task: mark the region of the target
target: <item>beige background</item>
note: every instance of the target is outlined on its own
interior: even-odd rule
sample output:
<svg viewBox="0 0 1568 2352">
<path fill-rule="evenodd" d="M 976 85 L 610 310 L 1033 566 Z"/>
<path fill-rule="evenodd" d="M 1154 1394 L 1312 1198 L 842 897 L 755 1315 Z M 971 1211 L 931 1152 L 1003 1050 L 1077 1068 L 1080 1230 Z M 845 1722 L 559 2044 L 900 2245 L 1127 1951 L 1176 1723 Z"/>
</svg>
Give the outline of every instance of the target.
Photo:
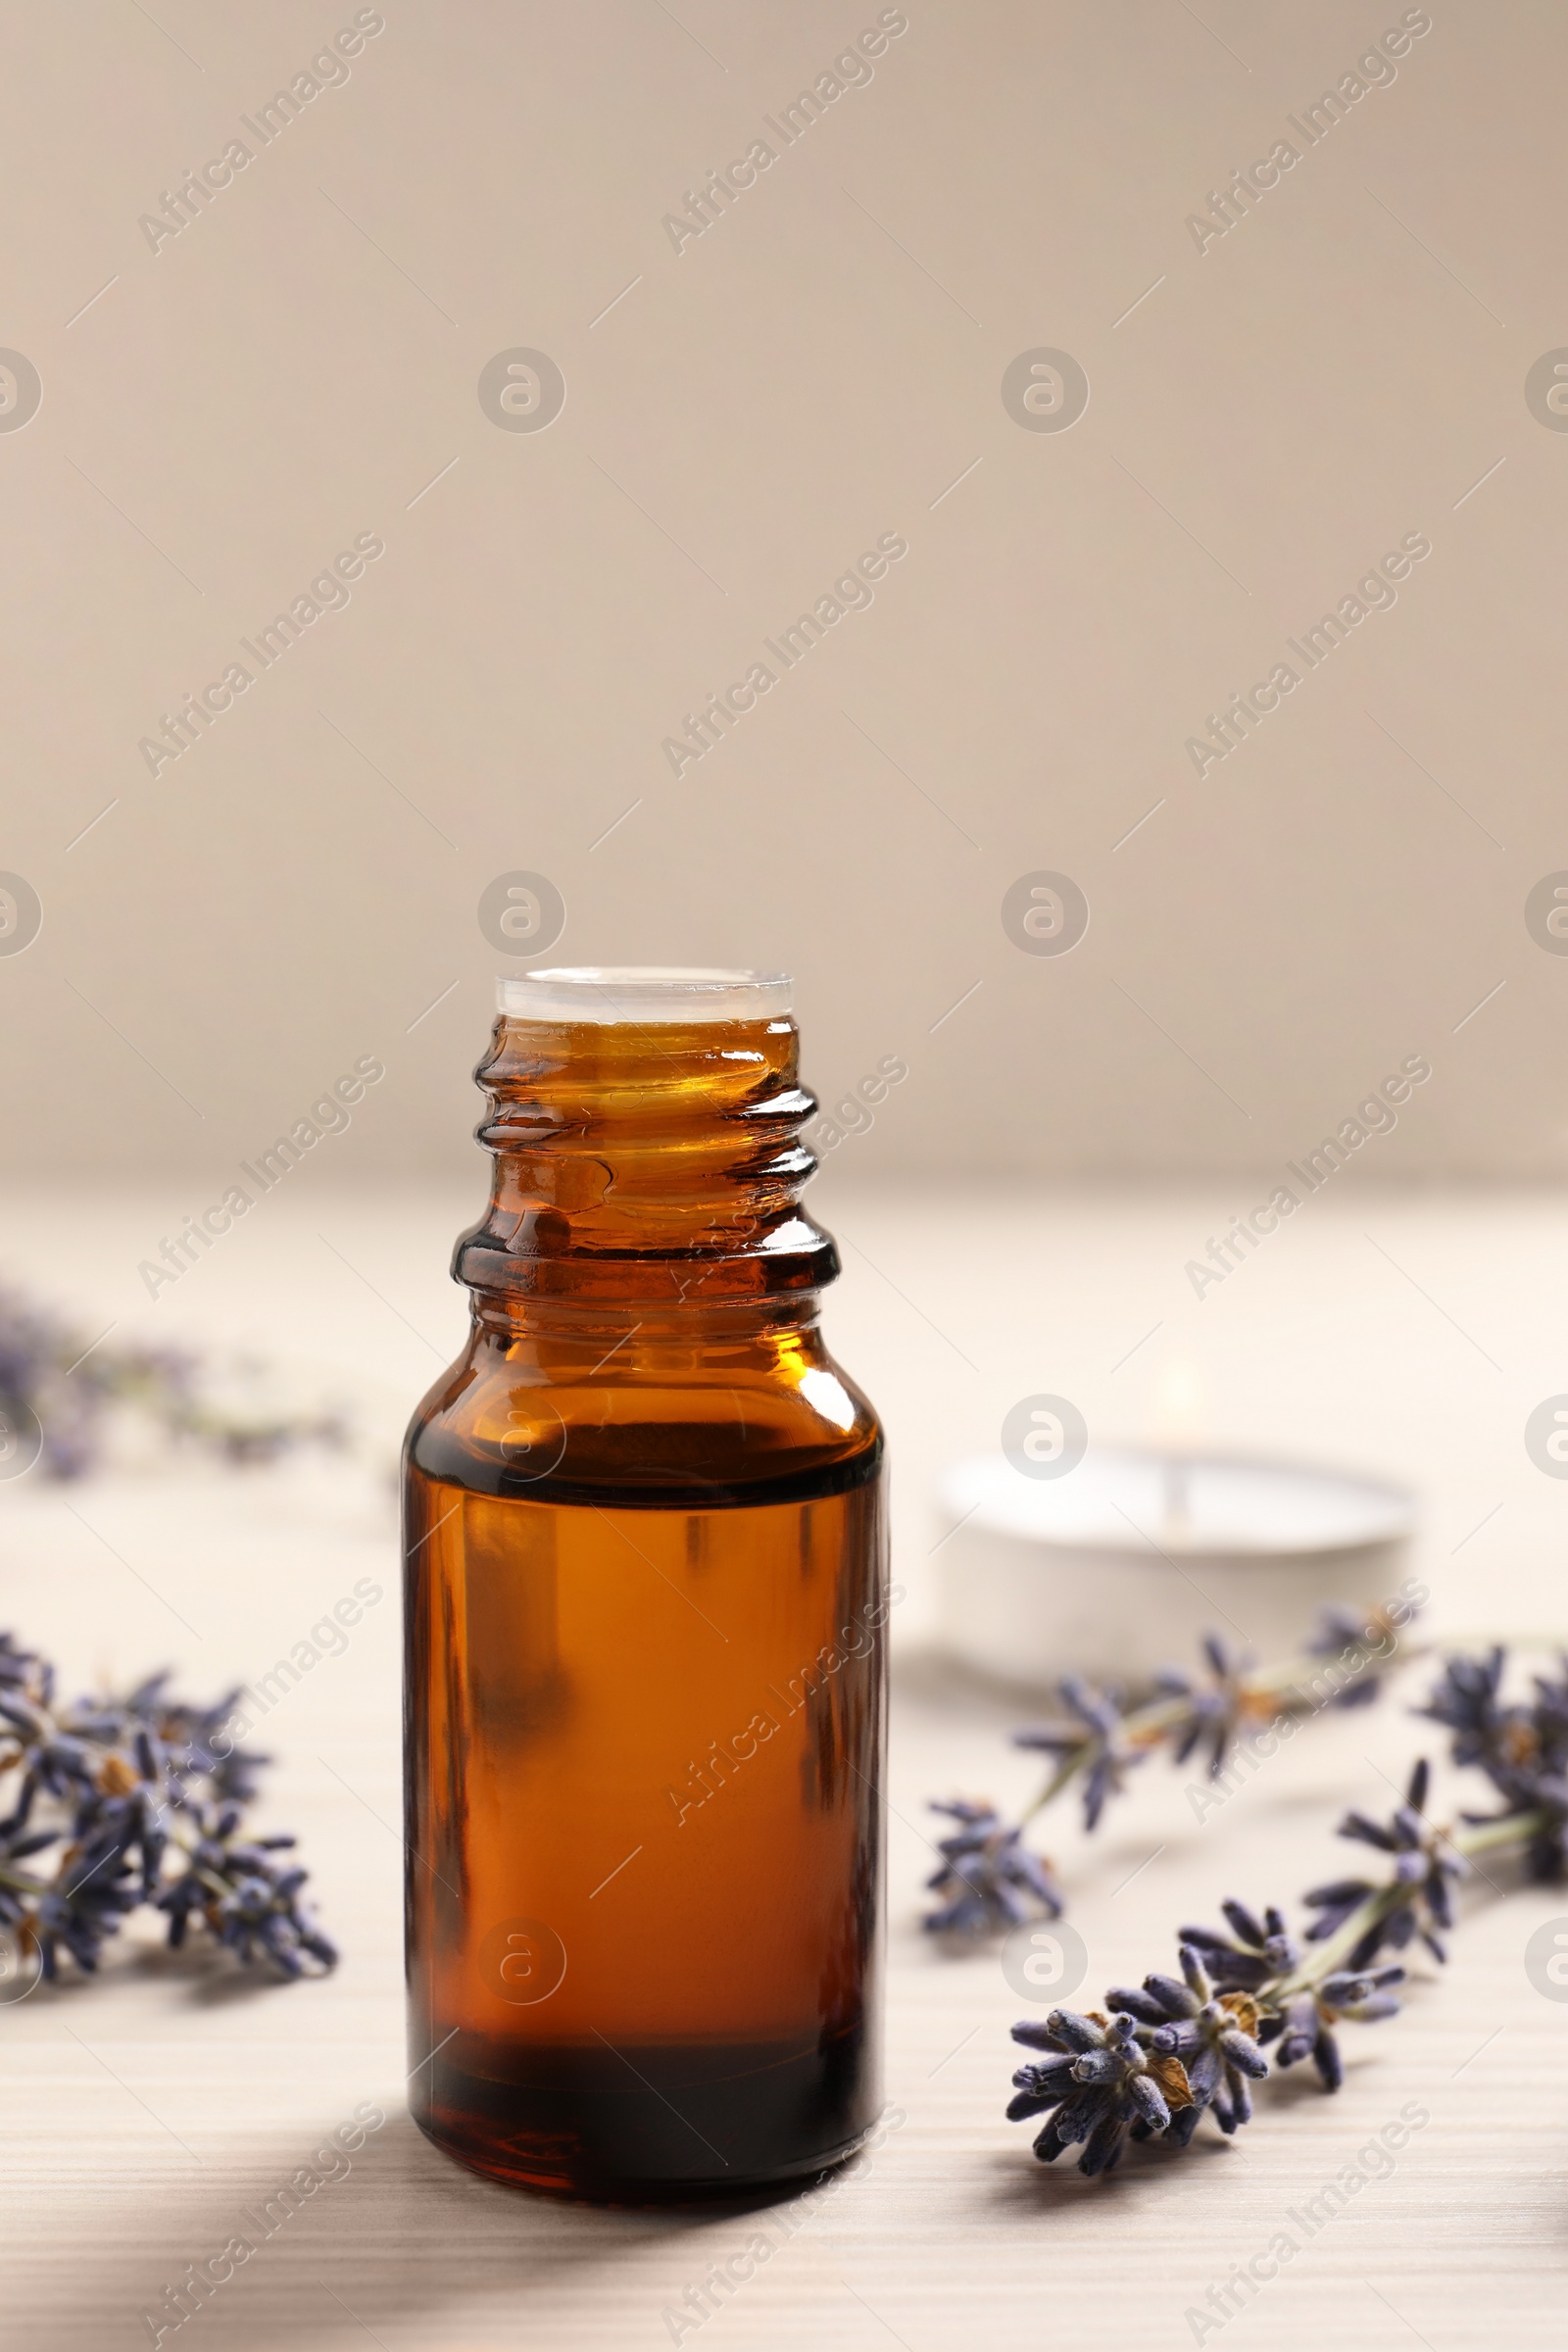
<svg viewBox="0 0 1568 2352">
<path fill-rule="evenodd" d="M 1404 13 L 1364 0 L 1039 5 L 908 6 L 908 29 L 710 231 L 676 255 L 661 221 L 878 16 L 814 0 L 385 8 L 385 31 L 178 236 L 150 251 L 137 218 L 234 134 L 355 11 L 87 1 L 9 18 L 0 89 L 9 274 L 1 338 L 40 370 L 41 410 L 0 444 L 0 658 L 9 731 L 1 860 L 41 894 L 43 932 L 0 970 L 8 1163 L 32 1173 L 102 1166 L 167 1181 L 170 1216 L 200 1204 L 359 1054 L 380 1054 L 389 1079 L 324 1154 L 337 1172 L 462 1172 L 495 965 L 474 909 L 496 873 L 545 871 L 569 909 L 554 960 L 725 959 L 795 968 L 812 1079 L 831 1098 L 893 1053 L 912 1073 L 846 1152 L 863 1172 L 1241 1173 L 1308 1149 L 1404 1054 L 1425 1053 L 1435 1080 L 1361 1159 L 1384 1175 L 1553 1176 L 1568 1164 L 1556 1072 L 1568 967 L 1526 935 L 1526 892 L 1567 858 L 1557 671 L 1568 443 L 1526 410 L 1526 370 L 1567 336 L 1561 131 L 1568 19 L 1546 0 L 1434 0 L 1432 29 L 1234 231 L 1199 255 L 1185 219 Z M 1434 553 L 1243 749 L 1197 779 L 1184 741 L 1410 530 Z M 673 778 L 660 743 L 885 531 L 909 555 L 707 759 Z M 387 553 L 179 761 L 149 776 L 137 743 L 363 531 Z M 1018 954 L 998 916 L 1008 883 L 1040 866 L 1071 873 L 1094 909 L 1088 937 L 1063 959 Z M 515 345 L 544 349 L 565 373 L 566 407 L 546 432 L 499 431 L 475 393 L 485 362 Z M 1041 344 L 1077 357 L 1093 396 L 1070 432 L 1022 431 L 998 393 L 1008 361 Z"/>
</svg>

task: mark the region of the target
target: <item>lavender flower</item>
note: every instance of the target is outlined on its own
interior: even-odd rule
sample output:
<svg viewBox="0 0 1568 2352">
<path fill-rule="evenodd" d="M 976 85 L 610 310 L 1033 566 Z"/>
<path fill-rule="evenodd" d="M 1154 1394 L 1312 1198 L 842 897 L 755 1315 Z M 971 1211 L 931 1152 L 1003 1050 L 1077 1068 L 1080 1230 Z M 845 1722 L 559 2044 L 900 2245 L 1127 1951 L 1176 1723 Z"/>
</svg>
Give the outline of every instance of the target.
<svg viewBox="0 0 1568 2352">
<path fill-rule="evenodd" d="M 22 1866 L 59 1840 L 61 1831 L 51 1828 L 33 1831 L 18 1828 L 0 1828 L 0 1931 L 13 1944 L 29 1945 L 34 1941 L 33 1920 L 35 1900 L 47 1890 L 48 1882 Z"/>
<path fill-rule="evenodd" d="M 0 1726 L 17 1743 L 8 1756 L 0 1756 L 0 1767 L 20 1763 L 24 1767 L 15 1806 L 7 1821 L 20 1827 L 27 1821 L 38 1790 L 62 1799 L 71 1789 L 91 1787 L 92 1765 L 90 1751 L 83 1740 L 58 1723 L 46 1701 L 16 1686 L 0 1691 Z"/>
<path fill-rule="evenodd" d="M 343 1418 L 332 1413 L 253 1417 L 235 1413 L 220 1399 L 195 1356 L 172 1348 L 92 1345 L 91 1334 L 10 1289 L 0 1288 L 0 1407 L 14 1423 L 35 1420 L 42 1433 L 40 1463 L 44 1476 L 71 1481 L 90 1474 L 101 1462 L 111 1411 L 118 1406 L 137 1413 L 172 1438 L 204 1446 L 234 1465 L 269 1461 L 303 1441 L 340 1446 L 348 1433 Z"/>
<path fill-rule="evenodd" d="M 1046 1861 L 1021 1843 L 1022 1826 L 1006 1827 L 989 1801 L 954 1800 L 931 1802 L 931 1809 L 948 1815 L 961 1826 L 937 1844 L 944 1864 L 926 1884 L 942 1897 L 941 1907 L 922 1922 L 929 1932 L 976 1936 L 1034 1918 L 1059 1916 L 1064 1903 Z"/>
<path fill-rule="evenodd" d="M 1201 1645 L 1213 1679 L 1206 1686 L 1179 1669 L 1164 1669 L 1156 1680 L 1159 1691 L 1184 1703 L 1169 1733 L 1173 1745 L 1172 1762 L 1178 1766 L 1185 1764 L 1201 1742 L 1207 1746 L 1209 1779 L 1220 1780 L 1240 1729 L 1250 1717 L 1255 1719 L 1260 1710 L 1244 1677 L 1251 1658 L 1232 1654 L 1218 1635 L 1208 1634 Z M 1271 1702 L 1265 1711 L 1275 1712 Z"/>
<path fill-rule="evenodd" d="M 1133 1768 L 1163 1746 L 1179 1767 L 1201 1750 L 1211 1779 L 1222 1780 L 1238 1738 L 1286 1714 L 1311 1713 L 1324 1704 L 1362 1703 L 1373 1695 L 1388 1665 L 1339 1686 L 1332 1671 L 1312 1673 L 1312 1657 L 1350 1645 L 1364 1658 L 1364 1643 L 1394 1635 L 1415 1613 L 1413 1603 L 1404 1599 L 1361 1612 L 1329 1611 L 1308 1655 L 1280 1668 L 1262 1669 L 1212 1633 L 1201 1643 L 1207 1675 L 1169 1668 L 1157 1678 L 1155 1695 L 1128 1713 L 1117 1690 L 1095 1688 L 1078 1676 L 1067 1677 L 1058 1685 L 1065 1715 L 1014 1733 L 1013 1745 L 1043 1751 L 1054 1760 L 1050 1779 L 1023 1823 L 1074 1781 L 1080 1781 L 1086 1827 L 1095 1830 L 1110 1797 L 1126 1790 Z M 1011 1920 L 1005 1906 L 993 1906 L 991 1913 L 963 1905 L 964 1920 L 972 1926 Z M 947 1906 L 925 1923 L 938 1931 L 954 1924 Z M 1568 1689 L 1564 1686 L 1564 1753 L 1568 1756 Z M 1565 1782 L 1564 1821 L 1568 1823 L 1568 1786 Z"/>
<path fill-rule="evenodd" d="M 1401 2003 L 1390 1987 L 1405 1980 L 1402 1966 L 1393 1965 L 1364 1972 L 1336 1971 L 1320 1984 L 1283 1996 L 1279 2014 L 1265 2021 L 1258 2037 L 1265 2045 L 1279 2038 L 1275 2056 L 1282 2069 L 1311 2056 L 1325 2090 L 1337 2091 L 1343 2080 L 1343 2065 L 1333 2028 L 1345 2018 L 1359 2023 L 1377 2022 L 1397 2013 Z"/>
<path fill-rule="evenodd" d="M 1552 1882 L 1568 1873 L 1568 1660 L 1562 1682 L 1536 1677 L 1534 1702 L 1504 1704 L 1499 1696 L 1506 1652 L 1498 1646 L 1484 1659 L 1450 1659 L 1426 1707 L 1417 1711 L 1446 1726 L 1453 1734 L 1452 1752 L 1455 1762 L 1479 1766 L 1504 1800 L 1502 1815 L 1465 1815 L 1473 1823 L 1505 1821 L 1510 1814 L 1538 1815 L 1525 1848 L 1527 1869 L 1534 1879 Z"/>
<path fill-rule="evenodd" d="M 235 1749 L 220 1757 L 214 1743 L 239 1693 L 206 1707 L 170 1695 L 165 1675 L 152 1676 L 125 1694 L 58 1704 L 52 1667 L 0 1633 L 0 1786 L 10 1783 L 10 1810 L 0 1821 L 0 1930 L 39 1955 L 43 1976 L 56 1977 L 63 1954 L 89 1975 L 128 1912 L 147 1902 L 168 1916 L 170 1944 L 180 1945 L 193 1919 L 244 1964 L 265 1963 L 287 1978 L 333 1965 L 338 1955 L 303 1902 L 304 1869 L 273 1857 L 295 1841 L 289 1836 L 245 1837 L 242 1810 L 256 1793 L 256 1775 L 267 1759 Z M 52 1876 L 41 1875 L 35 1858 L 56 1846 Z"/>
<path fill-rule="evenodd" d="M 1008 2120 L 1023 2120 L 1054 2110 L 1033 2143 L 1035 2156 L 1050 2163 L 1069 2145 L 1085 2144 L 1078 2170 L 1091 2178 L 1111 2171 L 1120 2159 L 1128 2134 L 1141 2139 L 1167 2132 L 1174 2113 L 1193 2107 L 1193 2096 L 1182 2062 L 1171 2053 L 1149 2048 L 1133 2014 L 1081 2016 L 1067 2009 L 1054 2009 L 1044 2024 L 1026 2020 L 1012 2027 L 1013 2039 L 1049 2054 L 1044 2063 L 1025 2065 L 1014 2074 L 1015 2095 L 1006 2109 Z"/>
<path fill-rule="evenodd" d="M 1046 2053 L 1044 2061 L 1018 2070 L 1009 2119 L 1049 2115 L 1034 2148 L 1046 2162 L 1081 2140 L 1085 2173 L 1109 2172 L 1129 2139 L 1159 2137 L 1178 2150 L 1190 2142 L 1205 2111 L 1230 2134 L 1251 2116 L 1250 2082 L 1269 2074 L 1268 2050 L 1282 2069 L 1311 2058 L 1325 2090 L 1338 2090 L 1345 2073 L 1335 2030 L 1344 2022 L 1374 2023 L 1397 2013 L 1404 1968 L 1378 1958 L 1420 1937 L 1441 1962 L 1453 1915 L 1451 1889 L 1473 1854 L 1515 1846 L 1537 1874 L 1562 1868 L 1568 1826 L 1568 1660 L 1560 1679 L 1536 1677 L 1530 1700 L 1510 1703 L 1501 1698 L 1503 1653 L 1450 1661 L 1424 1714 L 1452 1730 L 1455 1759 L 1482 1769 L 1508 1803 L 1501 1814 L 1474 1816 L 1450 1836 L 1425 1819 L 1430 1768 L 1419 1760 L 1388 1825 L 1352 1810 L 1340 1832 L 1387 1856 L 1393 1868 L 1383 1881 L 1348 1878 L 1303 1898 L 1318 1915 L 1300 1943 L 1276 1907 L 1257 1915 L 1234 1898 L 1221 1905 L 1229 1933 L 1191 1926 L 1179 1936 L 1180 1978 L 1151 1973 L 1137 1989 L 1111 1987 L 1104 2012 L 1054 2011 L 1043 2026 L 1028 2021 L 1013 2028 L 1014 2038 Z M 1190 1754 L 1196 1714 L 1200 1737 L 1224 1718 L 1217 1698 L 1172 1677 L 1165 1728 L 1180 1720 Z M 1244 1680 L 1223 1652 L 1209 1651 L 1216 1682 Z"/>
<path fill-rule="evenodd" d="M 1128 1768 L 1141 1761 L 1148 1748 L 1128 1740 L 1117 1693 L 1098 1690 L 1076 1676 L 1065 1678 L 1059 1686 L 1061 1697 L 1077 1721 L 1053 1722 L 1014 1733 L 1013 1745 L 1044 1750 L 1059 1757 L 1056 1779 L 1063 1782 L 1073 1771 L 1084 1774 L 1083 1799 L 1086 1828 L 1095 1830 L 1108 1795 L 1122 1791 Z"/>
<path fill-rule="evenodd" d="M 1105 1997 L 1152 2029 L 1149 2045 L 1158 2053 L 1182 2059 L 1194 2103 L 1190 2115 L 1179 2119 L 1185 2128 L 1171 2135 L 1185 2145 L 1204 2108 L 1211 2107 L 1220 2130 L 1230 2135 L 1251 2116 L 1249 2081 L 1265 2077 L 1269 2069 L 1256 2040 L 1259 2011 L 1249 1993 L 1232 1989 L 1217 1993 L 1197 1949 L 1185 1941 L 1178 1949 L 1183 1981 L 1156 1974 L 1147 1977 L 1140 1994 L 1113 1989 Z"/>
<path fill-rule="evenodd" d="M 1395 1857 L 1395 1880 L 1381 1884 L 1350 1878 L 1309 1891 L 1302 1899 L 1320 1914 L 1308 1933 L 1310 1941 L 1327 1939 L 1374 1895 L 1388 1897 L 1349 1953 L 1350 1969 L 1363 1971 L 1386 1945 L 1401 1950 L 1417 1934 L 1440 1962 L 1447 1957 L 1439 1932 L 1453 1926 L 1449 1885 L 1468 1868 L 1446 1834 L 1425 1822 L 1422 1812 L 1428 1791 L 1429 1766 L 1421 1759 L 1412 1770 L 1405 1797 L 1385 1829 L 1354 1810 L 1340 1824 L 1340 1835 L 1365 1842 Z"/>
<path fill-rule="evenodd" d="M 338 1958 L 336 1948 L 318 1927 L 300 1897 L 308 1874 L 301 1868 L 274 1863 L 272 1853 L 295 1845 L 292 1836 L 276 1835 L 242 1843 L 234 1838 L 241 1820 L 237 1807 L 208 1809 L 205 1832 L 190 1849 L 183 1874 L 157 1897 L 158 1907 L 170 1915 L 169 1942 L 176 1948 L 184 1942 L 191 1918 L 198 1915 L 224 1945 L 246 1964 L 264 1958 L 288 1978 L 305 1974 L 307 1957 L 329 1970 Z"/>
<path fill-rule="evenodd" d="M 132 1866 L 128 1857 L 112 1839 L 108 1829 L 74 1838 L 61 1858 L 54 1884 L 39 1894 L 24 1922 L 40 1948 L 43 1975 L 51 1980 L 58 1975 L 58 1953 L 63 1946 L 85 1974 L 95 1973 L 103 1943 L 118 1932 L 123 1917 L 142 1898 L 130 1879 Z"/>
<path fill-rule="evenodd" d="M 1323 1608 L 1319 1614 L 1319 1631 L 1308 1645 L 1311 1655 L 1328 1657 L 1350 1651 L 1361 1654 L 1370 1640 L 1389 1643 L 1389 1654 L 1382 1659 L 1371 1659 L 1345 1688 L 1335 1692 L 1327 1703 L 1344 1708 L 1367 1706 L 1376 1699 L 1392 1664 L 1398 1638 L 1415 1611 L 1405 1608 L 1401 1615 L 1386 1603 L 1370 1610 L 1356 1611 L 1338 1603 Z"/>
<path fill-rule="evenodd" d="M 1393 1656 L 1369 1661 L 1366 1645 L 1393 1640 L 1416 1613 L 1413 1601 L 1402 1598 L 1376 1609 L 1327 1611 L 1308 1654 L 1281 1668 L 1259 1668 L 1213 1634 L 1202 1641 L 1208 1677 L 1168 1668 L 1159 1678 L 1153 1698 L 1126 1713 L 1119 1691 L 1093 1688 L 1074 1674 L 1059 1686 L 1067 1715 L 1013 1733 L 1014 1747 L 1038 1747 L 1054 1760 L 1050 1779 L 1014 1830 L 1005 1830 L 989 1800 L 959 1817 L 974 1838 L 943 1840 L 943 1858 L 954 1865 L 930 1882 L 949 1899 L 923 1923 L 937 1934 L 959 1927 L 970 1934 L 1014 1924 L 1021 1892 L 1055 1915 L 1061 1904 L 1050 1871 L 1019 1842 L 1021 1830 L 1073 1780 L 1081 1783 L 1086 1828 L 1097 1829 L 1108 1800 L 1124 1792 L 1133 1768 L 1160 1746 L 1180 1765 L 1201 1749 L 1212 1781 L 1222 1781 L 1237 1738 L 1282 1715 L 1311 1715 L 1325 1705 L 1362 1705 L 1376 1691 Z M 1558 1692 L 1557 1771 L 1564 1771 L 1554 1851 L 1568 1845 L 1568 1679 Z M 1356 1680 L 1341 1683 L 1332 1667 L 1315 1673 L 1311 1661 L 1340 1647 L 1356 1650 Z"/>
<path fill-rule="evenodd" d="M 1371 2022 L 1396 2013 L 1400 2003 L 1388 1987 L 1403 1981 L 1404 1969 L 1396 1965 L 1369 1972 L 1337 1971 L 1317 1985 L 1300 1980 L 1302 1949 L 1288 1932 L 1283 1915 L 1271 1906 L 1260 1923 L 1238 1901 L 1221 1905 L 1233 1932 L 1234 1941 L 1202 1928 L 1183 1929 L 1184 1941 L 1199 1951 L 1215 1984 L 1250 1995 L 1256 2014 L 1256 2038 L 1261 2048 L 1278 2042 L 1274 2058 L 1283 2069 L 1311 2056 L 1326 2090 L 1339 2088 L 1344 2069 L 1332 2028 L 1342 2020 Z"/>
<path fill-rule="evenodd" d="M 1210 1975 L 1221 1988 L 1258 1993 L 1264 1985 L 1288 1976 L 1298 1960 L 1298 1950 L 1288 1933 L 1283 1915 L 1277 1908 L 1268 1907 L 1261 1924 L 1248 1907 L 1232 1898 L 1220 1906 L 1233 1932 L 1233 1941 L 1208 1929 L 1190 1927 L 1180 1930 L 1182 1942 L 1200 1952 Z"/>
<path fill-rule="evenodd" d="M 1240 1902 L 1223 1905 L 1234 1939 L 1208 1930 L 1184 1930 L 1179 1949 L 1180 1978 L 1152 1972 L 1138 1988 L 1112 1987 L 1105 1994 L 1106 2012 L 1054 2011 L 1044 2024 L 1026 2020 L 1012 2028 L 1014 2039 L 1048 2054 L 1043 2062 L 1018 2069 L 1007 2118 L 1052 2117 L 1035 2142 L 1035 2154 L 1048 2163 L 1077 2140 L 1086 2144 L 1079 2168 L 1091 2176 L 1112 2170 L 1128 2140 L 1156 2137 L 1178 2151 L 1190 2144 L 1205 2111 L 1231 2136 L 1252 2116 L 1251 2083 L 1269 2076 L 1268 2044 L 1283 2067 L 1311 2055 L 1326 2090 L 1338 2089 L 1344 2074 L 1332 2028 L 1346 2017 L 1367 2022 L 1394 2014 L 1399 2005 L 1390 1987 L 1402 1979 L 1403 1969 L 1335 1970 L 1315 1984 L 1278 1910 L 1270 1909 L 1261 1923 Z"/>
<path fill-rule="evenodd" d="M 1414 1712 L 1446 1725 L 1453 1734 L 1451 1752 L 1455 1763 L 1479 1766 L 1490 1774 L 1510 1770 L 1515 1758 L 1509 1755 L 1511 1717 L 1517 1712 L 1503 1707 L 1498 1693 L 1507 1653 L 1499 1644 L 1483 1659 L 1459 1657 L 1448 1660 L 1425 1707 Z"/>
</svg>

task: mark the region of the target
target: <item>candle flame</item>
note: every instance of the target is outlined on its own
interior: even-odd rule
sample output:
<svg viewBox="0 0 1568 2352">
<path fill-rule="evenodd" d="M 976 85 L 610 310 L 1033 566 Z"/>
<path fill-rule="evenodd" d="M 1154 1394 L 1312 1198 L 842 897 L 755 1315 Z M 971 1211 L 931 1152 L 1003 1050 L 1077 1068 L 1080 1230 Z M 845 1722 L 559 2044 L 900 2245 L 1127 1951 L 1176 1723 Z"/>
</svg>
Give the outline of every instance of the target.
<svg viewBox="0 0 1568 2352">
<path fill-rule="evenodd" d="M 1192 1453 L 1198 1449 L 1206 1418 L 1203 1385 L 1199 1366 L 1189 1358 L 1168 1358 L 1156 1377 L 1151 1414 L 1152 1443 L 1163 1452 Z"/>
<path fill-rule="evenodd" d="M 1151 1414 L 1152 1444 L 1166 1459 L 1161 1485 L 1162 1543 L 1167 1551 L 1189 1547 L 1193 1540 L 1189 1464 L 1199 1449 L 1205 1417 L 1202 1379 L 1198 1365 L 1189 1358 L 1168 1358 L 1156 1377 Z"/>
</svg>

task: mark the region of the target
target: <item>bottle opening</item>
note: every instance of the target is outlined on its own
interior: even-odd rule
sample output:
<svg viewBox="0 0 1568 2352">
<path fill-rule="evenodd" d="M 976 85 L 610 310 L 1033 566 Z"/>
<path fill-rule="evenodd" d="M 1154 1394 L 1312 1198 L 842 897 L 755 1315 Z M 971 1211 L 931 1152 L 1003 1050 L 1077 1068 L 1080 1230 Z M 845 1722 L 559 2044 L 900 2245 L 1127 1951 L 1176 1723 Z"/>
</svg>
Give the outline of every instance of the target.
<svg viewBox="0 0 1568 2352">
<path fill-rule="evenodd" d="M 617 967 L 558 967 L 497 978 L 497 1009 L 510 1018 L 554 1023 L 671 1023 L 754 1021 L 789 1015 L 794 985 L 790 975 L 725 968 L 639 966 Z"/>
</svg>

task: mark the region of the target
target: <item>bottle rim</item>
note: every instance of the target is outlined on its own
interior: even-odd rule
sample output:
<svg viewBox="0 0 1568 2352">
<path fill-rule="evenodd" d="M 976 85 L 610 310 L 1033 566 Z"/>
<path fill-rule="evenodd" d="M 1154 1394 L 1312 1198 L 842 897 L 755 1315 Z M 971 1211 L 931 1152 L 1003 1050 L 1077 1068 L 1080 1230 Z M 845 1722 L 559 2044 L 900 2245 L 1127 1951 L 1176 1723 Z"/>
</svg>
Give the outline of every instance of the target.
<svg viewBox="0 0 1568 2352">
<path fill-rule="evenodd" d="M 497 977 L 497 1010 L 511 1019 L 553 1023 L 633 1024 L 754 1021 L 790 1015 L 794 982 L 789 974 L 733 968 L 641 965 L 556 967 Z"/>
</svg>

